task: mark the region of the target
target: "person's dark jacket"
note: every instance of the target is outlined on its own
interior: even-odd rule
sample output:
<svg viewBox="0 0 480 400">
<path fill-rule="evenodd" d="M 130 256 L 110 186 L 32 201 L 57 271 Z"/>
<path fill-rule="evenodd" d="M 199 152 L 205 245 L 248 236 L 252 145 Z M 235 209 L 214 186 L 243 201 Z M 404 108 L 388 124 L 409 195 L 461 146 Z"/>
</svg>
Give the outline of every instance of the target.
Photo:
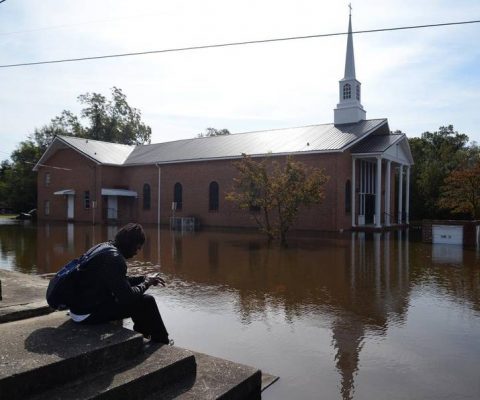
<svg viewBox="0 0 480 400">
<path fill-rule="evenodd" d="M 141 298 L 141 297 L 148 287 L 143 276 L 133 277 L 127 277 L 127 267 L 125 259 L 116 249 L 116 251 L 99 254 L 82 267 L 83 270 L 78 274 L 78 279 L 76 285 L 75 299 L 70 306 L 70 310 L 74 313 L 80 315 L 89 314 L 93 312 L 101 305 L 114 301 L 124 305 L 128 305 Z"/>
</svg>

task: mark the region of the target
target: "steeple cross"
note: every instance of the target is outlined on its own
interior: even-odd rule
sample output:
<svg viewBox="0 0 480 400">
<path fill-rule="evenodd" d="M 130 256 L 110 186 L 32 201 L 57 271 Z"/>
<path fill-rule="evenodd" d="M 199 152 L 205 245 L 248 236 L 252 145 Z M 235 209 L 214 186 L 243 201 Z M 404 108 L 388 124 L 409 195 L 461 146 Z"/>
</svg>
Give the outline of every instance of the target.
<svg viewBox="0 0 480 400">
<path fill-rule="evenodd" d="M 348 6 L 350 10 L 350 15 L 351 17 L 351 13 L 352 7 L 350 2 Z"/>
</svg>

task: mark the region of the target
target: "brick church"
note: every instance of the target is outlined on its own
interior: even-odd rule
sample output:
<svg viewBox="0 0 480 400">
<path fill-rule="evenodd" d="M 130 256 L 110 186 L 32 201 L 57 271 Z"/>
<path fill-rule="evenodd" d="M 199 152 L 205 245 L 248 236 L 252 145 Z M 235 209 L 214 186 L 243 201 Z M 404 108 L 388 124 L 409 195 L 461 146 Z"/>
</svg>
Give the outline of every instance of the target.
<svg viewBox="0 0 480 400">
<path fill-rule="evenodd" d="M 409 192 L 410 168 L 413 162 L 407 138 L 404 134 L 391 134 L 387 119 L 366 119 L 366 113 L 361 103 L 361 84 L 356 78 L 352 31 L 350 16 L 344 77 L 339 82 L 339 101 L 335 109 L 333 123 L 174 141 L 147 145 L 132 146 L 57 135 L 34 168 L 38 173 L 38 219 L 44 221 L 71 221 L 95 223 L 122 223 L 134 221 L 144 224 L 168 224 L 173 213 L 178 217 L 194 217 L 203 226 L 230 227 L 252 227 L 256 226 L 248 211 L 240 210 L 235 204 L 225 200 L 225 194 L 232 189 L 232 181 L 237 172 L 232 163 L 245 153 L 253 157 L 283 157 L 290 155 L 308 166 L 323 168 L 330 178 L 325 188 L 325 200 L 320 204 L 301 211 L 294 228 L 299 229 L 334 231 L 368 227 L 379 229 L 409 223 Z"/>
</svg>

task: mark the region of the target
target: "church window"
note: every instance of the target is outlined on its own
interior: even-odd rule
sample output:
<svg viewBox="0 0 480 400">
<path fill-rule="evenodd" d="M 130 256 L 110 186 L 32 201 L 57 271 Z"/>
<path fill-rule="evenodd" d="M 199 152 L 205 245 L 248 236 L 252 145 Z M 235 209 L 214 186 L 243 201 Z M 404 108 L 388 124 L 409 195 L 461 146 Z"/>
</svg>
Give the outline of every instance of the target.
<svg viewBox="0 0 480 400">
<path fill-rule="evenodd" d="M 343 87 L 343 99 L 350 99 L 351 97 L 351 85 L 348 83 L 346 83 Z"/>
<path fill-rule="evenodd" d="M 209 211 L 218 211 L 219 207 L 219 186 L 217 182 L 213 181 L 212 181 L 209 186 Z"/>
<path fill-rule="evenodd" d="M 90 207 L 90 191 L 84 191 L 84 207 L 85 209 L 89 209 Z"/>
<path fill-rule="evenodd" d="M 345 212 L 346 214 L 350 214 L 351 212 L 351 184 L 350 180 L 347 180 L 345 186 Z"/>
<path fill-rule="evenodd" d="M 145 210 L 149 210 L 151 207 L 151 189 L 149 184 L 145 183 L 143 186 L 143 209 Z"/>
<path fill-rule="evenodd" d="M 181 183 L 177 182 L 174 186 L 174 203 L 176 203 L 176 210 L 181 210 L 183 205 L 182 202 L 182 198 L 183 192 Z"/>
<path fill-rule="evenodd" d="M 44 215 L 48 216 L 49 214 L 50 216 L 50 202 L 49 200 L 45 200 L 44 205 Z"/>
<path fill-rule="evenodd" d="M 49 186 L 51 181 L 51 177 L 50 172 L 46 172 L 45 175 L 45 186 Z"/>
<path fill-rule="evenodd" d="M 357 85 L 356 88 L 356 99 L 360 101 L 360 85 Z"/>
</svg>

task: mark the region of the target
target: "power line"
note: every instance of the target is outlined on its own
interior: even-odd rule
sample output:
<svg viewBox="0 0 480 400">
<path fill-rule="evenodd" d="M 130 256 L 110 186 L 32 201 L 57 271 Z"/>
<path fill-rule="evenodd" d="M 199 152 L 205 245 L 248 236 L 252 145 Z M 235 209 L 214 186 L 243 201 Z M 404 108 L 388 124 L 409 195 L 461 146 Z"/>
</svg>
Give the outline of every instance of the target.
<svg viewBox="0 0 480 400">
<path fill-rule="evenodd" d="M 341 32 L 337 33 L 332 33 L 311 35 L 287 37 L 237 42 L 232 42 L 217 44 L 204 45 L 155 50 L 95 56 L 64 59 L 53 60 L 0 65 L 0 68 L 9 68 L 40 65 L 73 62 L 105 59 L 154 54 L 198 50 L 245 45 L 297 40 L 347 35 L 349 32 Z M 361 30 L 352 32 L 353 34 L 374 33 L 392 31 L 439 27 L 447 26 L 473 24 L 480 23 L 480 20 L 465 21 L 442 23 L 398 27 L 367 30 Z"/>
</svg>

